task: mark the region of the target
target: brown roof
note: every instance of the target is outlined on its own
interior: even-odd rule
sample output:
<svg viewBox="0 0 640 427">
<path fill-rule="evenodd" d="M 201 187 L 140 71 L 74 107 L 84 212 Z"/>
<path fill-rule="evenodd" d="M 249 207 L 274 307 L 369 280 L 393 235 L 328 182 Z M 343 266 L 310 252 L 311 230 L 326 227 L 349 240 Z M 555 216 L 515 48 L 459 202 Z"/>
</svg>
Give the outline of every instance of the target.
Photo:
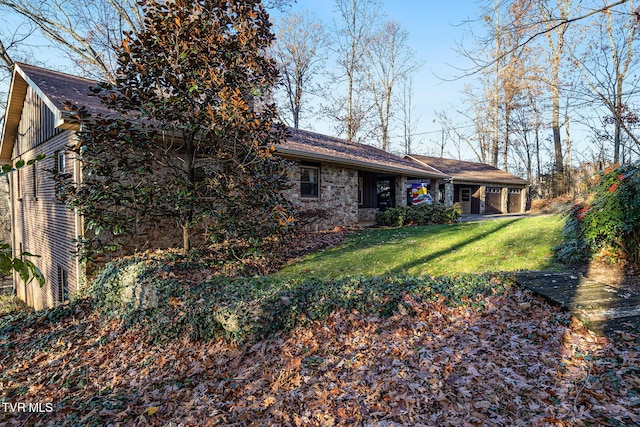
<svg viewBox="0 0 640 427">
<path fill-rule="evenodd" d="M 425 168 L 414 162 L 379 149 L 369 145 L 352 142 L 338 138 L 299 129 L 290 129 L 290 139 L 276 147 L 276 151 L 282 155 L 311 160 L 324 161 L 348 165 L 360 169 L 386 173 L 406 175 L 410 177 L 421 178 L 448 178 L 447 175 L 429 168 Z"/>
<path fill-rule="evenodd" d="M 14 70 L 5 115 L 4 127 L 0 144 L 0 162 L 7 162 L 11 159 L 11 155 L 28 87 L 32 88 L 55 115 L 57 128 L 69 128 L 74 126 L 69 120 L 70 113 L 65 110 L 65 102 L 70 101 L 77 105 L 84 105 L 90 113 L 95 114 L 99 113 L 110 114 L 109 110 L 105 108 L 97 97 L 89 96 L 89 87 L 97 85 L 95 81 L 22 63 L 15 63 Z"/>
<path fill-rule="evenodd" d="M 454 182 L 459 181 L 519 185 L 528 185 L 527 181 L 507 172 L 486 164 L 474 162 L 465 161 L 418 155 L 411 155 L 406 157 L 411 159 L 424 166 L 431 167 L 453 178 Z"/>
<path fill-rule="evenodd" d="M 70 102 L 79 106 L 85 106 L 91 114 L 108 114 L 112 112 L 104 106 L 96 96 L 91 96 L 89 88 L 97 86 L 99 82 L 92 80 L 83 78 L 22 63 L 17 63 L 18 67 L 43 95 L 60 111 L 65 111 L 65 103 Z"/>
<path fill-rule="evenodd" d="M 57 116 L 58 121 L 57 126 L 63 128 L 73 126 L 69 122 L 69 115 L 65 110 L 65 103 L 69 101 L 79 106 L 85 106 L 90 114 L 101 113 L 107 115 L 112 112 L 102 105 L 99 98 L 90 95 L 89 87 L 95 87 L 99 82 L 22 63 L 16 63 L 12 85 L 12 93 L 7 108 L 7 118 L 0 146 L 0 160 L 10 160 L 11 150 L 19 121 L 27 85 L 31 86 Z M 419 164 L 368 145 L 349 142 L 341 139 L 302 130 L 291 129 L 291 136 L 289 140 L 277 146 L 276 151 L 284 156 L 317 161 L 327 161 L 367 170 L 384 173 L 400 174 L 418 178 L 446 178 L 447 176 L 430 168 L 424 168 Z"/>
</svg>

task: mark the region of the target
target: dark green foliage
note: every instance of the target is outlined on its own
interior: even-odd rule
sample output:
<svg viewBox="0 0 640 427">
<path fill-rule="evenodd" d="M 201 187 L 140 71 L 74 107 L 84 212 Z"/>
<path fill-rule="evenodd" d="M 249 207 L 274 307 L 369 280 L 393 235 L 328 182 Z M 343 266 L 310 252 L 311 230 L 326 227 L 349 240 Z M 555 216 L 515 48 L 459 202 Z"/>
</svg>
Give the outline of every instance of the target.
<svg viewBox="0 0 640 427">
<path fill-rule="evenodd" d="M 111 263 L 94 283 L 91 290 L 97 308 L 107 316 L 119 318 L 127 323 L 148 325 L 151 341 L 160 341 L 185 335 L 192 339 L 208 339 L 219 337 L 237 341 L 256 339 L 282 331 L 286 331 L 310 321 L 323 319 L 336 310 L 355 310 L 373 315 L 388 316 L 398 311 L 401 305 L 410 311 L 403 303 L 404 296 L 431 301 L 445 300 L 445 304 L 482 306 L 486 297 L 505 290 L 504 280 L 491 275 L 462 275 L 451 277 L 394 277 L 348 278 L 333 282 L 318 279 L 288 280 L 268 278 L 216 278 L 192 285 L 187 285 L 167 277 L 166 263 L 160 258 L 130 258 Z M 139 297 L 123 297 L 131 285 L 155 293 L 154 304 L 144 305 Z"/>
<path fill-rule="evenodd" d="M 27 258 L 39 256 L 26 252 L 24 252 L 13 258 L 13 252 L 11 246 L 7 243 L 0 241 L 0 275 L 7 275 L 14 271 L 18 273 L 20 277 L 25 283 L 35 278 L 42 287 L 45 282 L 45 278 L 37 266 Z M 0 168 L 0 177 L 13 172 L 26 166 L 31 165 L 44 159 L 46 155 L 40 154 L 34 159 L 27 161 L 21 160 L 17 161 L 15 165 L 8 164 L 4 165 Z"/>
<path fill-rule="evenodd" d="M 379 225 L 388 226 L 417 225 L 448 224 L 453 223 L 458 221 L 461 215 L 461 209 L 457 206 L 448 207 L 441 204 L 422 204 L 414 206 L 392 208 L 376 214 L 376 221 Z"/>
<path fill-rule="evenodd" d="M 557 250 L 561 257 L 566 252 L 579 255 L 583 251 L 590 255 L 594 255 L 604 251 L 614 257 L 621 256 L 636 264 L 640 262 L 640 164 L 627 164 L 608 168 L 600 177 L 590 196 L 589 202 L 585 205 L 577 206 L 567 214 L 565 233 L 567 242 Z"/>
<path fill-rule="evenodd" d="M 386 226 L 390 226 L 395 227 L 402 226 L 404 223 L 406 212 L 405 208 L 399 207 L 401 208 L 389 208 L 384 211 L 380 211 L 376 213 L 376 223 L 380 225 Z"/>
<path fill-rule="evenodd" d="M 164 1 L 144 0 L 145 22 L 140 32 L 127 34 L 118 50 L 118 67 L 115 84 L 102 84 L 95 88 L 96 94 L 113 115 L 88 117 L 82 109 L 76 109 L 77 118 L 83 125 L 78 144 L 71 148 L 83 162 L 83 184 L 77 188 L 69 177 L 58 177 L 68 204 L 86 217 L 86 227 L 95 233 L 86 237 L 92 249 L 113 248 L 115 244 L 136 250 L 135 238 L 144 233 L 155 238 L 154 229 L 165 229 L 165 237 L 175 237 L 172 246 L 182 246 L 185 252 L 209 239 L 231 245 L 236 241 L 241 248 L 260 246 L 265 239 L 285 232 L 292 221 L 289 204 L 282 190 L 288 187 L 285 161 L 273 155 L 274 146 L 286 137 L 286 128 L 279 123 L 276 108 L 265 96 L 278 80 L 275 64 L 264 54 L 273 40 L 268 15 L 259 1 L 188 0 Z"/>
<path fill-rule="evenodd" d="M 581 204 L 573 207 L 565 216 L 565 224 L 562 235 L 563 239 L 561 244 L 553 248 L 556 259 L 561 263 L 570 265 L 577 264 L 581 264 L 588 261 L 591 256 L 589 249 L 582 236 L 580 221 L 578 219 L 579 212 L 584 208 Z"/>
</svg>

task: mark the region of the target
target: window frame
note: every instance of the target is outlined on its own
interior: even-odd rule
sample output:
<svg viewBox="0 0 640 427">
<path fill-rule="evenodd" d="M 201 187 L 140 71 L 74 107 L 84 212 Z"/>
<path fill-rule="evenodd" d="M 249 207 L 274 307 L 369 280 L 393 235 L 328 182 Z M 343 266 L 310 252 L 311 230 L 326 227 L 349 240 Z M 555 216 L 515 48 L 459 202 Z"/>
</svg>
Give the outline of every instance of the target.
<svg viewBox="0 0 640 427">
<path fill-rule="evenodd" d="M 57 269 L 57 294 L 56 298 L 58 303 L 62 304 L 69 300 L 69 290 L 68 271 L 64 268 L 58 264 Z"/>
<path fill-rule="evenodd" d="M 320 186 L 321 168 L 318 166 L 300 165 L 300 197 L 303 199 L 320 199 Z M 314 182 L 310 180 L 306 181 L 303 180 L 304 170 L 311 170 L 315 171 L 316 177 L 316 181 Z M 308 193 L 304 191 L 304 184 L 308 185 L 315 186 L 315 195 L 313 191 Z"/>
</svg>

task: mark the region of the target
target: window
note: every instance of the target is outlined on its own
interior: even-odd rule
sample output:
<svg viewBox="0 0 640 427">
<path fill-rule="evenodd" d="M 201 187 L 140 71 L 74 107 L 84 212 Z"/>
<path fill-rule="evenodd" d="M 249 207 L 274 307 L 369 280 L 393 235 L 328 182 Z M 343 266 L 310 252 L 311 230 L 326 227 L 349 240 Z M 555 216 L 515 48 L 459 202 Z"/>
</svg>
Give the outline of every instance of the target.
<svg viewBox="0 0 640 427">
<path fill-rule="evenodd" d="M 16 185 L 16 190 L 17 198 L 22 201 L 22 194 L 21 175 L 21 171 L 22 170 L 18 169 L 15 171 Z"/>
<path fill-rule="evenodd" d="M 497 187 L 487 187 L 486 189 L 486 193 L 491 194 L 496 194 L 501 193 L 501 188 Z"/>
<path fill-rule="evenodd" d="M 65 152 L 61 151 L 56 151 L 55 154 L 55 172 L 61 174 L 67 173 L 66 172 L 66 159 Z"/>
<path fill-rule="evenodd" d="M 358 177 L 358 204 L 361 205 L 364 203 L 364 178 L 362 177 Z"/>
<path fill-rule="evenodd" d="M 320 170 L 318 167 L 302 166 L 300 169 L 300 191 L 301 197 L 306 198 L 317 198 L 319 195 L 319 178 Z"/>
<path fill-rule="evenodd" d="M 58 287 L 57 292 L 57 299 L 59 303 L 63 303 L 69 299 L 69 295 L 68 276 L 67 270 L 60 266 L 58 266 L 57 271 L 57 283 Z"/>
<path fill-rule="evenodd" d="M 33 199 L 37 201 L 37 195 L 38 179 L 37 172 L 38 174 L 37 168 L 37 164 L 33 163 L 32 176 L 32 185 Z"/>
<path fill-rule="evenodd" d="M 461 189 L 461 201 L 464 202 L 469 202 L 471 199 L 471 190 L 468 188 L 465 188 Z"/>
<path fill-rule="evenodd" d="M 508 190 L 509 194 L 519 194 L 521 193 L 521 189 L 517 188 L 509 188 Z"/>
<path fill-rule="evenodd" d="M 58 175 L 55 186 L 56 194 L 57 199 L 61 201 L 65 200 L 67 195 L 65 187 L 63 183 L 60 179 L 62 175 L 67 173 L 67 160 L 65 152 L 61 151 L 56 151 L 54 154 L 54 173 Z"/>
</svg>

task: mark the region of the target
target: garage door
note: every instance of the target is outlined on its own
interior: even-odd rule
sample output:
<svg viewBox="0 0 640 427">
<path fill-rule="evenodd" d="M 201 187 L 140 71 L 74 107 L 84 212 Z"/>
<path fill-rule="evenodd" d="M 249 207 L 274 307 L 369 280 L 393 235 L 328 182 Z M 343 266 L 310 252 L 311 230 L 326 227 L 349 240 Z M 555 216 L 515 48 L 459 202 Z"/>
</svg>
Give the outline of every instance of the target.
<svg viewBox="0 0 640 427">
<path fill-rule="evenodd" d="M 502 213 L 501 208 L 501 188 L 497 187 L 486 187 L 485 206 L 485 214 L 491 214 Z"/>
<path fill-rule="evenodd" d="M 508 213 L 521 213 L 522 209 L 522 198 L 523 190 L 516 188 L 510 188 L 508 191 Z"/>
</svg>

